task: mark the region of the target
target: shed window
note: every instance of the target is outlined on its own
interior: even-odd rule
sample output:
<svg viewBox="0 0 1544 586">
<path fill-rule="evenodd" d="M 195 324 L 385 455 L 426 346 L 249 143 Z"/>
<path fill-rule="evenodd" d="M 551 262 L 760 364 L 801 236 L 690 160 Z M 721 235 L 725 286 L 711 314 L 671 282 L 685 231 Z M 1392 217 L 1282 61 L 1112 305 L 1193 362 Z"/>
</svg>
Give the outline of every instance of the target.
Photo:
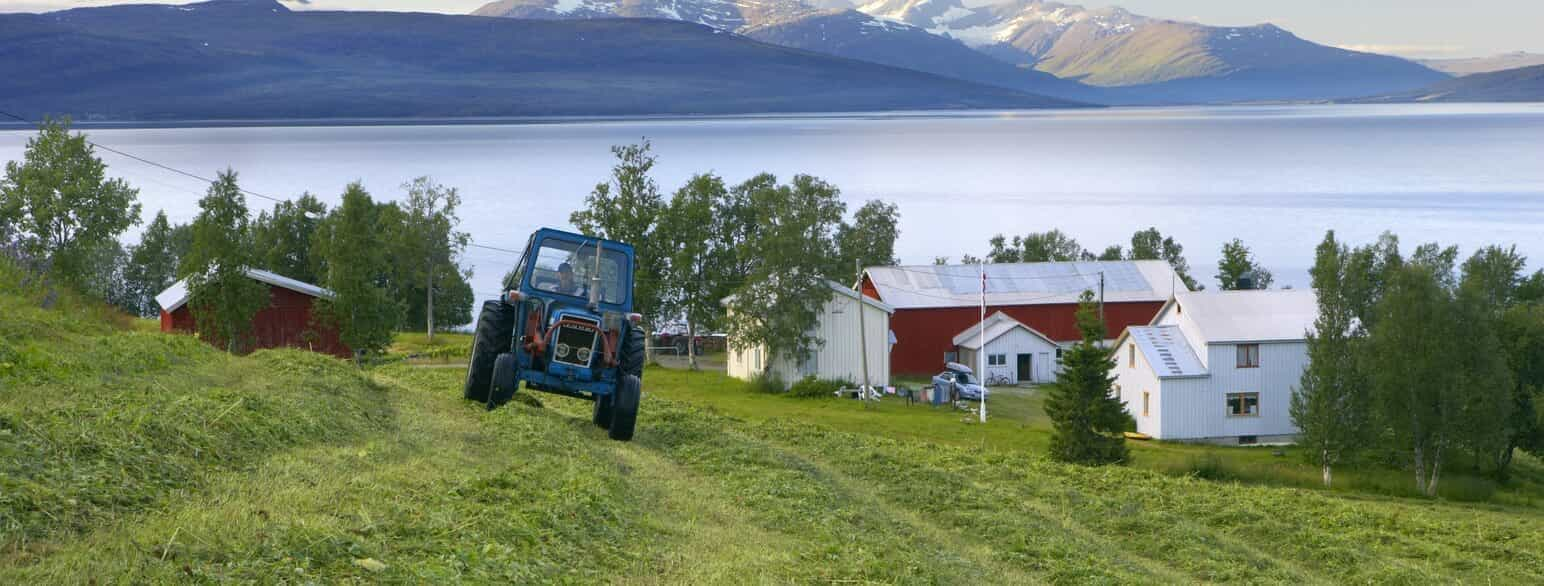
<svg viewBox="0 0 1544 586">
<path fill-rule="evenodd" d="M 1149 416 L 1150 410 L 1149 411 L 1150 403 L 1150 393 L 1144 390 L 1142 397 L 1142 414 L 1144 417 Z"/>
<path fill-rule="evenodd" d="M 1229 393 L 1227 396 L 1227 407 L 1229 416 L 1238 417 L 1250 417 L 1259 416 L 1259 393 Z"/>
<path fill-rule="evenodd" d="M 1002 366 L 1006 364 L 1006 354 L 990 354 L 988 357 L 988 366 Z"/>
<path fill-rule="evenodd" d="M 1256 368 L 1260 367 L 1259 344 L 1239 344 L 1237 347 L 1237 368 Z"/>
</svg>

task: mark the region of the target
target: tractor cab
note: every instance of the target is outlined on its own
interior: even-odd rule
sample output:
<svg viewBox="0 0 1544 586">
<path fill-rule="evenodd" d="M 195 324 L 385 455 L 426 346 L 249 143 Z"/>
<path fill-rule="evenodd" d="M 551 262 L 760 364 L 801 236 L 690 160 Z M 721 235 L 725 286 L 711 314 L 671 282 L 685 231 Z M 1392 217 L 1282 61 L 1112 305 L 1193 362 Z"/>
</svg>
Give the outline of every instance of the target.
<svg viewBox="0 0 1544 586">
<path fill-rule="evenodd" d="M 491 410 L 511 399 L 522 381 L 525 388 L 595 401 L 594 421 L 616 439 L 631 439 L 641 387 L 644 344 L 641 316 L 633 312 L 634 248 L 629 244 L 552 229 L 541 229 L 532 235 L 518 264 L 508 277 L 502 299 L 486 301 L 479 316 L 471 354 L 465 396 L 486 403 Z"/>
</svg>

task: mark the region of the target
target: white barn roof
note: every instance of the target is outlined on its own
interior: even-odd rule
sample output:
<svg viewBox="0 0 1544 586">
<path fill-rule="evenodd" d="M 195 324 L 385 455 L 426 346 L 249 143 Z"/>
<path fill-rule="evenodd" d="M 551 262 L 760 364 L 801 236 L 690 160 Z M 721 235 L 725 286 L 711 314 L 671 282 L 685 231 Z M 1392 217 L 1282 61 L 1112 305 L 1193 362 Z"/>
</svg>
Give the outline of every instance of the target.
<svg viewBox="0 0 1544 586">
<path fill-rule="evenodd" d="M 1312 328 L 1318 311 L 1315 291 L 1305 290 L 1264 290 L 1180 293 L 1159 314 L 1173 310 L 1176 303 L 1184 315 L 1194 322 L 1207 343 L 1293 341 L 1305 339 L 1305 333 Z"/>
<path fill-rule="evenodd" d="M 955 336 L 952 341 L 954 345 L 975 351 L 981 347 L 981 325 L 986 325 L 985 339 L 988 344 L 1010 331 L 1021 328 L 1055 346 L 1060 345 L 1041 333 L 999 311 L 992 314 L 983 322 L 973 325 Z"/>
<path fill-rule="evenodd" d="M 1084 290 L 1098 292 L 1101 272 L 1105 280 L 1105 298 L 1106 302 L 1167 301 L 1173 294 L 1189 291 L 1166 261 L 1098 261 L 986 264 L 987 284 L 987 305 L 1073 304 Z M 913 265 L 892 267 L 871 267 L 865 271 L 883 301 L 897 309 L 975 306 L 981 303 L 980 267 L 976 265 Z"/>
<path fill-rule="evenodd" d="M 245 272 L 248 277 L 267 284 L 287 289 L 310 296 L 331 300 L 335 297 L 334 293 L 319 286 L 286 277 L 264 270 L 248 268 Z M 172 312 L 189 302 L 190 293 L 185 279 L 178 281 L 157 295 L 155 299 L 165 312 Z"/>
<path fill-rule="evenodd" d="M 1127 329 L 1127 335 L 1140 350 L 1158 378 L 1172 378 L 1204 376 L 1208 373 L 1178 326 L 1134 326 Z"/>
</svg>

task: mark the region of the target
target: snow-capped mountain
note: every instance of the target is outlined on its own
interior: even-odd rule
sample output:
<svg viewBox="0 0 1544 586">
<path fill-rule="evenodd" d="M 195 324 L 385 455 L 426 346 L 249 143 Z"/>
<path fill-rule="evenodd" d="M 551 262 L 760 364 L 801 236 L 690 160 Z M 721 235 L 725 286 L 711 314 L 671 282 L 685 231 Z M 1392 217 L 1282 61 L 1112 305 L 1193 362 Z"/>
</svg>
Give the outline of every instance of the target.
<svg viewBox="0 0 1544 586">
<path fill-rule="evenodd" d="M 914 70 L 1075 101 L 1096 101 L 1091 88 L 1029 68 L 1019 68 L 967 47 L 963 43 L 896 20 L 883 19 L 848 8 L 819 8 L 797 0 L 502 0 L 480 7 L 473 15 L 538 19 L 659 18 L 692 22 L 774 44 Z M 842 0 L 820 0 L 829 6 Z"/>
<path fill-rule="evenodd" d="M 1101 86 L 1136 86 L 1165 83 L 1164 91 L 1197 85 L 1191 81 L 1233 78 L 1253 84 L 1261 91 L 1232 92 L 1218 99 L 1298 99 L 1337 95 L 1354 95 L 1371 87 L 1415 87 L 1441 79 L 1441 74 L 1402 59 L 1317 45 L 1270 24 L 1245 27 L 1218 27 L 1146 17 L 1116 7 L 1089 9 L 1074 5 L 1038 0 L 1015 0 L 971 8 L 956 0 L 874 0 L 858 10 L 884 19 L 907 24 L 959 40 L 977 50 L 1014 65 L 1032 67 L 1061 77 Z M 1296 81 L 1300 87 L 1290 91 L 1285 86 Z"/>
</svg>

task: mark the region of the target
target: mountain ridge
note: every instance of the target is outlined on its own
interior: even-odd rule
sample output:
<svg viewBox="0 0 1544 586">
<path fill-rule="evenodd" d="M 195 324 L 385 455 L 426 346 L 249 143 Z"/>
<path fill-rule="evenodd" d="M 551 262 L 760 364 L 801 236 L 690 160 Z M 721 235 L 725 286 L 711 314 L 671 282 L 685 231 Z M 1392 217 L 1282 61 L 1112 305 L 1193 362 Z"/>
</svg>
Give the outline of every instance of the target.
<svg viewBox="0 0 1544 586">
<path fill-rule="evenodd" d="M 73 9 L 42 14 L 0 14 L 0 77 L 10 80 L 6 106 L 35 119 L 45 114 L 66 114 L 89 120 L 284 119 L 670 115 L 925 109 L 1069 107 L 1069 102 L 924 73 L 771 45 L 693 24 L 661 20 L 542 21 L 418 13 L 291 11 L 273 0 L 220 0 L 192 5 L 124 5 Z"/>
</svg>

